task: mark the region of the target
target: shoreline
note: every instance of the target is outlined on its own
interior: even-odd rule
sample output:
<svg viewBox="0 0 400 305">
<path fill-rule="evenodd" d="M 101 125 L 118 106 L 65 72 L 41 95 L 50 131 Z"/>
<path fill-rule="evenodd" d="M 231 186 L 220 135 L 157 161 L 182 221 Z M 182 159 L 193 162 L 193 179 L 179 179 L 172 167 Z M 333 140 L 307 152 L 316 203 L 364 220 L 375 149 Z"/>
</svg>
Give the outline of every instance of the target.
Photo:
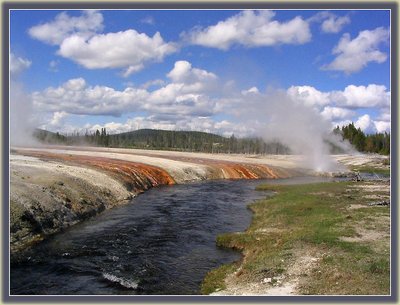
<svg viewBox="0 0 400 305">
<path fill-rule="evenodd" d="M 13 152 L 10 156 L 10 247 L 12 260 L 38 242 L 70 226 L 83 221 L 98 214 L 107 209 L 129 202 L 134 197 L 150 188 L 156 187 L 160 185 L 179 184 L 195 181 L 219 179 L 248 179 L 283 178 L 298 175 L 300 171 L 270 167 L 253 163 L 239 163 L 200 159 L 178 160 L 149 156 L 112 153 L 108 156 L 105 152 L 96 153 L 84 151 L 67 152 L 63 150 L 45 149 L 19 149 L 13 148 Z"/>
<path fill-rule="evenodd" d="M 261 185 L 257 189 L 272 191 L 276 194 L 249 205 L 253 213 L 252 221 L 249 227 L 243 232 L 226 233 L 218 235 L 216 239 L 218 246 L 239 251 L 242 256 L 240 260 L 211 270 L 202 282 L 202 294 L 225 296 L 236 295 L 264 295 L 268 296 L 313 295 L 388 295 L 390 290 L 390 208 L 380 203 L 389 201 L 390 181 L 381 180 L 333 182 L 303 185 L 305 187 L 267 184 Z M 326 203 L 321 208 L 321 201 Z M 319 222 L 322 215 L 323 223 Z M 340 203 L 334 200 L 340 198 Z"/>
<path fill-rule="evenodd" d="M 195 157 L 191 153 L 167 156 L 165 151 L 159 154 L 146 154 L 142 152 L 126 151 L 122 152 L 116 149 L 108 154 L 102 149 L 93 148 L 86 150 L 64 150 L 59 147 L 55 149 L 24 149 L 12 155 L 10 162 L 11 177 L 14 181 L 11 185 L 35 183 L 46 189 L 39 192 L 48 195 L 45 207 L 52 209 L 46 211 L 40 210 L 34 211 L 34 216 L 45 224 L 49 221 L 43 214 L 53 215 L 56 210 L 64 211 L 59 217 L 51 220 L 52 228 L 47 227 L 40 235 L 30 234 L 34 228 L 25 232 L 25 239 L 20 238 L 21 243 L 15 243 L 17 251 L 11 252 L 11 260 L 18 261 L 18 256 L 22 254 L 24 248 L 28 249 L 37 242 L 70 226 L 94 216 L 109 208 L 126 203 L 139 194 L 150 188 L 168 184 L 185 183 L 192 181 L 219 179 L 247 179 L 282 178 L 293 177 L 305 172 L 304 170 L 297 170 L 292 167 L 286 168 L 265 165 L 267 161 L 256 163 L 258 158 L 243 158 L 245 162 L 236 163 L 239 157 L 235 155 L 233 160 L 220 160 L 221 156 L 209 156 Z M 291 283 L 290 289 L 275 285 L 269 293 L 288 294 L 288 289 L 294 292 L 294 287 Z M 242 272 L 239 266 L 237 270 L 229 270 L 228 279 L 237 274 Z M 12 170 L 19 167 L 23 170 L 24 176 L 16 174 Z M 30 168 L 32 176 L 37 178 L 32 180 L 25 168 Z M 140 172 L 132 172 L 132 168 L 142 167 Z M 349 157 L 341 156 L 342 160 L 355 161 Z M 154 171 L 149 179 L 149 167 Z M 71 209 L 77 212 L 73 215 L 67 212 Z M 38 193 L 36 189 L 29 195 Z M 358 161 L 357 166 L 365 164 Z M 282 278 L 273 279 L 282 282 Z M 144 171 L 144 178 L 139 176 Z M 269 276 L 262 281 L 269 281 Z M 304 256 L 313 258 L 312 254 Z M 306 261 L 299 265 L 307 265 Z M 223 294 L 221 289 L 217 294 Z M 137 182 L 132 184 L 132 179 Z"/>
</svg>

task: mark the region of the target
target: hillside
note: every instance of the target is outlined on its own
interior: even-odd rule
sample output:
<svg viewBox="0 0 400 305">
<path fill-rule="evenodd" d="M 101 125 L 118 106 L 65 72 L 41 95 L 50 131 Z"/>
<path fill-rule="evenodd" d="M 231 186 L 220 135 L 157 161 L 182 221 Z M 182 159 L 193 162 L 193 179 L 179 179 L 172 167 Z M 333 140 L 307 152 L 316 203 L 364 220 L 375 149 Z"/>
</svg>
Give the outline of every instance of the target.
<svg viewBox="0 0 400 305">
<path fill-rule="evenodd" d="M 62 135 L 60 134 L 38 129 L 34 132 L 34 136 L 42 142 L 49 144 L 78 145 L 83 145 L 98 146 L 120 148 L 134 148 L 198 152 L 217 153 L 236 153 L 259 154 L 286 154 L 290 153 L 289 148 L 277 142 L 272 142 L 266 143 L 260 138 L 237 138 L 233 135 L 229 138 L 210 133 L 195 131 L 178 131 L 147 129 L 138 130 L 117 134 L 108 134 L 105 128 L 103 128 L 91 134 L 87 133 L 83 135 L 76 133 L 69 135 Z"/>
</svg>

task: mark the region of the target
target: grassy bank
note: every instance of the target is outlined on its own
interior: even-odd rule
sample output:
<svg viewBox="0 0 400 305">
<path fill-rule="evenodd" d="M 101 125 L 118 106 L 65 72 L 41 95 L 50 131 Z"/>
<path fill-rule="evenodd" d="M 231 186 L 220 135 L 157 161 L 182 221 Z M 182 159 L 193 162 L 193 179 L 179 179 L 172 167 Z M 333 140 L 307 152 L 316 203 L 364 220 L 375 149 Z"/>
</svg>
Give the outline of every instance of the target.
<svg viewBox="0 0 400 305">
<path fill-rule="evenodd" d="M 355 166 L 351 167 L 351 170 L 355 172 L 369 173 L 374 174 L 374 173 L 380 175 L 386 176 L 390 176 L 390 168 L 384 168 L 371 166 L 365 165 L 361 165 L 363 166 Z"/>
<path fill-rule="evenodd" d="M 386 206 L 370 206 L 369 203 L 388 197 L 388 185 L 380 186 L 383 182 L 334 182 L 304 185 L 262 185 L 258 189 L 275 193 L 275 195 L 251 204 L 250 208 L 254 213 L 252 223 L 246 232 L 224 234 L 217 237 L 218 246 L 239 249 L 244 255 L 242 261 L 229 265 L 223 266 L 208 273 L 202 285 L 202 293 L 208 294 L 222 289 L 222 294 L 241 293 L 253 294 L 262 293 L 268 294 L 268 289 L 291 287 L 291 292 L 297 294 L 327 294 L 331 295 L 344 294 L 389 294 L 390 249 L 389 238 L 390 209 Z"/>
</svg>

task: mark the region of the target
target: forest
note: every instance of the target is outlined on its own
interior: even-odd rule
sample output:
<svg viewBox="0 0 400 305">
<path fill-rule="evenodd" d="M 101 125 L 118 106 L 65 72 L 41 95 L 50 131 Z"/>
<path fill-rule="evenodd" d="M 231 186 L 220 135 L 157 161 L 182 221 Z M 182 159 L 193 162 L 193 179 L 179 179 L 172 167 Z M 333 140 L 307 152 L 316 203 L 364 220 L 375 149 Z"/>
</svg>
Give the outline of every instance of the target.
<svg viewBox="0 0 400 305">
<path fill-rule="evenodd" d="M 390 134 L 386 132 L 382 133 L 369 134 L 365 134 L 360 128 L 355 127 L 354 123 L 351 123 L 346 126 L 342 126 L 341 129 L 338 125 L 333 132 L 342 136 L 342 138 L 349 141 L 357 150 L 361 152 L 372 153 L 377 153 L 385 155 L 390 155 Z"/>
<path fill-rule="evenodd" d="M 102 128 L 93 132 L 86 131 L 84 135 L 77 132 L 70 134 L 65 134 L 55 133 L 39 129 L 35 130 L 34 135 L 40 142 L 48 144 L 77 145 L 84 145 L 119 148 L 131 148 L 181 151 L 215 153 L 271 154 L 290 154 L 291 152 L 289 148 L 278 141 L 265 142 L 262 138 L 257 137 L 239 138 L 234 136 L 226 137 L 210 133 L 195 131 L 184 131 L 164 130 L 144 129 L 116 134 L 108 134 L 106 128 Z M 348 140 L 359 152 L 367 152 L 383 154 L 387 155 L 390 154 L 390 133 L 365 134 L 360 128 L 357 129 L 352 123 L 341 128 L 337 127 L 332 132 L 339 135 L 343 138 L 341 139 Z M 330 143 L 332 153 L 344 153 L 335 144 Z"/>
</svg>

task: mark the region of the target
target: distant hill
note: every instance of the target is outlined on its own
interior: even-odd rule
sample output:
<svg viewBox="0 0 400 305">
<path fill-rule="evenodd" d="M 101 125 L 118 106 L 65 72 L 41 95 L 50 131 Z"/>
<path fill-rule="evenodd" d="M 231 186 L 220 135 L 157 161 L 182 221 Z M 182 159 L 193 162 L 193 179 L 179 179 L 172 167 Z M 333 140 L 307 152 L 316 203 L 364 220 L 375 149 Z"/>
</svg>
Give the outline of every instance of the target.
<svg viewBox="0 0 400 305">
<path fill-rule="evenodd" d="M 40 141 L 44 143 L 54 144 L 75 145 L 86 145 L 110 147 L 151 149 L 218 153 L 275 154 L 289 154 L 289 148 L 277 142 L 272 142 L 266 143 L 260 138 L 236 138 L 233 134 L 230 138 L 210 133 L 197 131 L 176 131 L 166 130 L 144 129 L 116 134 L 107 134 L 105 127 L 91 134 L 87 133 L 83 135 L 76 133 L 69 135 L 64 135 L 39 129 L 35 130 L 34 135 Z"/>
<path fill-rule="evenodd" d="M 188 150 L 199 151 L 216 149 L 223 145 L 227 142 L 227 138 L 222 136 L 210 133 L 195 131 L 176 131 L 164 130 L 142 129 L 134 131 L 111 135 L 109 135 L 109 144 L 112 146 L 137 147 L 159 149 L 167 149 Z"/>
<path fill-rule="evenodd" d="M 37 129 L 34 130 L 32 134 L 34 138 L 38 139 L 40 142 L 48 144 L 58 144 L 63 143 L 67 141 L 67 137 L 57 132 L 53 132 L 37 128 Z"/>
</svg>

